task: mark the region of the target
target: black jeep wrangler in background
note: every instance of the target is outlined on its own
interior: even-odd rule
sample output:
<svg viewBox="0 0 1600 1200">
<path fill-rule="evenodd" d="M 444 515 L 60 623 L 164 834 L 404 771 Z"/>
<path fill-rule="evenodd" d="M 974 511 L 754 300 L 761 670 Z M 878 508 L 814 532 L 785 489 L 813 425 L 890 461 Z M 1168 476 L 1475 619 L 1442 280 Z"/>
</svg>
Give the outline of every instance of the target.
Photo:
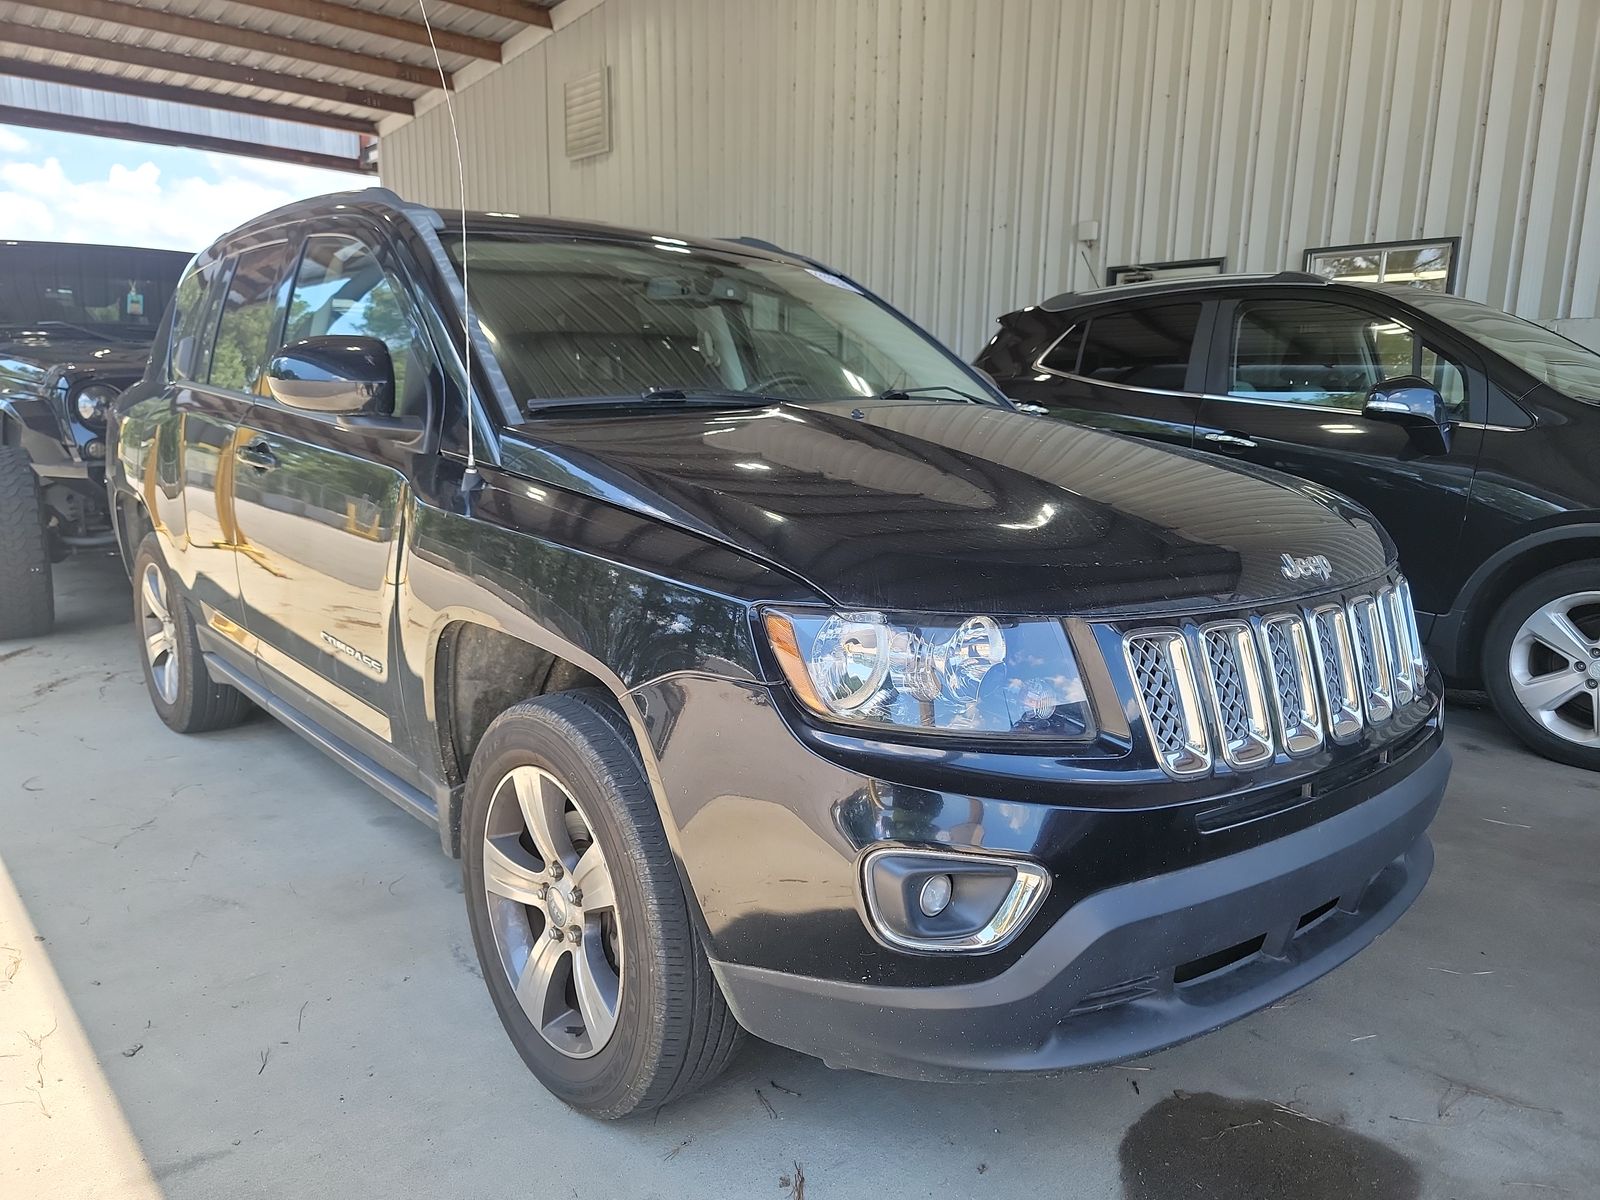
<svg viewBox="0 0 1600 1200">
<path fill-rule="evenodd" d="M 78 550 L 113 550 L 115 543 L 107 513 L 104 469 L 106 413 L 112 398 L 144 374 L 154 332 L 189 255 L 172 251 L 96 245 L 0 241 L 0 640 L 47 633 L 53 622 L 52 564 Z"/>
<path fill-rule="evenodd" d="M 1438 676 L 1427 665 L 1392 544 L 1365 511 L 1309 484 L 1019 413 L 976 372 L 858 285 L 815 262 L 759 246 L 496 214 L 451 220 L 378 190 L 307 201 L 258 218 L 199 255 L 180 284 L 146 376 L 116 402 L 110 469 L 116 524 L 134 582 L 136 635 L 155 711 L 176 732 L 222 729 L 259 705 L 430 826 L 463 865 L 468 920 L 491 998 L 512 1042 L 540 1081 L 575 1108 L 608 1118 L 658 1106 L 704 1083 L 729 1063 L 743 1030 L 846 1067 L 938 1080 L 992 1071 L 1053 1071 L 1129 1058 L 1199 1035 L 1272 1003 L 1356 954 L 1413 903 L 1433 863 L 1427 831 L 1448 780 Z"/>
</svg>

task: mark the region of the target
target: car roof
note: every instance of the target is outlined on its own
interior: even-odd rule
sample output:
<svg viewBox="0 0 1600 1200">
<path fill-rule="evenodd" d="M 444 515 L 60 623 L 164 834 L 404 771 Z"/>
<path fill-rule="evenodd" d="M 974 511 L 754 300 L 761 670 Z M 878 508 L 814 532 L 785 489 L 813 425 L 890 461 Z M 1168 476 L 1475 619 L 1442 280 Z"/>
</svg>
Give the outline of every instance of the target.
<svg viewBox="0 0 1600 1200">
<path fill-rule="evenodd" d="M 1124 298 L 1137 298 L 1257 286 L 1275 286 L 1336 287 L 1344 285 L 1322 276 L 1296 271 L 1282 271 L 1274 273 L 1235 273 L 1110 285 L 1089 291 L 1061 293 L 1042 302 L 1039 307 L 1052 311 L 1061 311 Z"/>
<path fill-rule="evenodd" d="M 325 194 L 297 201 L 261 215 L 217 239 L 217 245 L 244 234 L 290 222 L 357 212 L 384 219 L 401 217 L 441 235 L 462 228 L 463 216 L 468 234 L 518 233 L 535 237 L 548 236 L 613 241 L 635 241 L 647 244 L 668 240 L 687 246 L 736 252 L 752 256 L 812 266 L 818 265 L 812 260 L 756 238 L 737 236 L 725 238 L 694 237 L 663 231 L 541 215 L 436 208 L 408 201 L 388 188 L 374 187 L 355 191 Z"/>
</svg>

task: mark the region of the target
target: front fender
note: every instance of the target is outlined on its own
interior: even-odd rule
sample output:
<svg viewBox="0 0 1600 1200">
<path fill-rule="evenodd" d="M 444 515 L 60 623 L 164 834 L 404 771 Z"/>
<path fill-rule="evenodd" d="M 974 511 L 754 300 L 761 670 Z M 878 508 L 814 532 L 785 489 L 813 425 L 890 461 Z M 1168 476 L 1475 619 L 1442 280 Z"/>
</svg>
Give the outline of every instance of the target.
<svg viewBox="0 0 1600 1200">
<path fill-rule="evenodd" d="M 567 660 L 597 679 L 612 693 L 631 727 L 668 839 L 682 864 L 679 833 L 646 725 L 633 694 L 644 683 L 687 670 L 750 683 L 763 679 L 748 620 L 752 601 L 815 602 L 815 593 L 785 576 L 682 530 L 599 501 L 489 471 L 473 500 L 472 515 L 413 496 L 400 572 L 398 658 L 410 681 L 404 694 L 420 698 L 420 711 L 408 714 L 408 724 L 437 740 L 441 714 L 438 710 L 440 647 L 445 631 L 458 621 L 483 625 Z M 448 852 L 462 789 L 445 787 L 438 828 Z"/>
</svg>

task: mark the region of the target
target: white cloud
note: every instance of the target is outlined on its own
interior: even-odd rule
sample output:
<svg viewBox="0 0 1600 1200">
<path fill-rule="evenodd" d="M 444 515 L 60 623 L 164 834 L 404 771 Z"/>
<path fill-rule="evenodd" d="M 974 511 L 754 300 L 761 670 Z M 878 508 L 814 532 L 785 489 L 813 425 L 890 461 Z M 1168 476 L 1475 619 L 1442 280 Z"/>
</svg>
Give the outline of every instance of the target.
<svg viewBox="0 0 1600 1200">
<path fill-rule="evenodd" d="M 54 156 L 41 162 L 8 160 L 0 164 L 0 231 L 12 238 L 150 246 L 194 251 L 200 249 L 221 234 L 259 214 L 307 196 L 364 186 L 364 179 L 332 171 L 212 155 L 198 156 L 196 166 L 212 168 L 192 174 L 165 175 L 153 162 L 131 159 L 112 164 L 102 177 L 77 177 Z"/>
<path fill-rule="evenodd" d="M 25 153 L 31 148 L 31 144 L 23 136 L 8 128 L 0 127 L 0 153 Z"/>
</svg>

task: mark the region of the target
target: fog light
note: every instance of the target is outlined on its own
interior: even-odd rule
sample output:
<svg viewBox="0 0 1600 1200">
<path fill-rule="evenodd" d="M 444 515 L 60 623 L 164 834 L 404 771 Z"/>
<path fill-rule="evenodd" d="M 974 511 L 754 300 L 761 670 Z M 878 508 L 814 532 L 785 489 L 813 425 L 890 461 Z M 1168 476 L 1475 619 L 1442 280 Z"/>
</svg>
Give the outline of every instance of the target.
<svg viewBox="0 0 1600 1200">
<path fill-rule="evenodd" d="M 951 900 L 953 892 L 953 882 L 950 876 L 945 874 L 930 876 L 922 885 L 919 896 L 919 906 L 923 914 L 929 917 L 935 917 L 947 908 Z"/>
<path fill-rule="evenodd" d="M 997 950 L 1013 939 L 1037 912 L 1050 887 L 1050 875 L 1041 865 L 1025 859 L 979 852 L 885 845 L 870 849 L 861 861 L 867 924 L 877 939 L 894 948 L 913 951 L 983 953 Z"/>
</svg>

